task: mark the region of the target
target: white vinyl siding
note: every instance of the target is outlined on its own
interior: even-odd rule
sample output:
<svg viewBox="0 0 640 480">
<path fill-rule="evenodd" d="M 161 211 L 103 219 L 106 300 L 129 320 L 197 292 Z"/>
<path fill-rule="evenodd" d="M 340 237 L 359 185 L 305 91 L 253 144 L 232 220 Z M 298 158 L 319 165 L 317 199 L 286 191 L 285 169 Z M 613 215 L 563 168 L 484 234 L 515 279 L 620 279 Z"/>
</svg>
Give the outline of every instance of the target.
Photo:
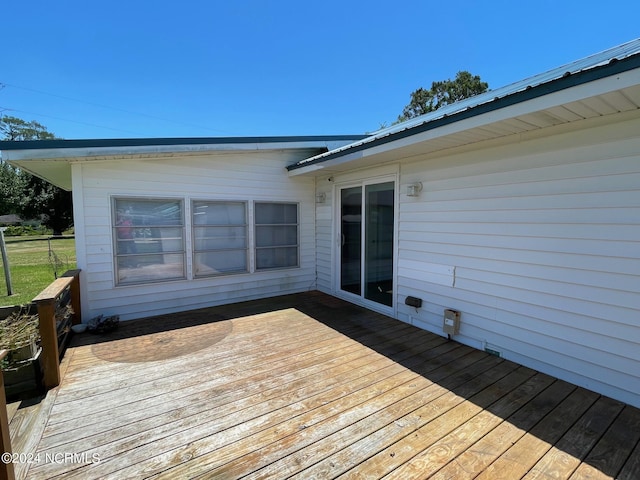
<svg viewBox="0 0 640 480">
<path fill-rule="evenodd" d="M 547 142 L 543 139 L 439 159 L 402 164 L 401 184 L 421 181 L 425 187 L 418 198 L 401 195 L 399 218 L 398 318 L 442 335 L 443 309 L 452 308 L 463 312 L 458 340 L 478 348 L 498 351 L 502 356 L 633 404 L 640 405 L 640 321 L 640 245 L 640 141 L 636 138 L 605 141 L 607 131 L 640 129 L 640 122 L 603 127 L 587 133 L 559 135 Z M 407 295 L 423 298 L 423 308 L 417 311 L 403 304 Z M 579 146 L 578 137 L 589 136 L 588 145 Z"/>
<path fill-rule="evenodd" d="M 335 207 L 333 193 L 334 182 L 332 177 L 318 177 L 316 180 L 316 194 L 323 194 L 323 201 L 316 204 L 316 251 L 317 273 L 317 289 L 328 294 L 333 294 L 332 288 L 333 248 L 337 241 L 337 238 L 334 233 L 333 220 L 333 210 Z"/>
<path fill-rule="evenodd" d="M 479 348 L 499 352 L 503 357 L 640 407 L 640 157 L 640 119 L 608 124 L 603 118 L 600 125 L 581 131 L 558 133 L 553 129 L 527 141 L 509 138 L 484 148 L 466 148 L 456 155 L 396 158 L 399 170 L 398 249 L 396 287 L 397 318 L 443 336 L 443 310 L 449 308 L 461 311 L 460 333 L 454 340 Z M 336 246 L 334 226 L 333 184 L 375 175 L 374 168 L 339 174 L 330 182 L 320 176 L 316 180 L 316 191 L 327 193 L 327 201 L 317 206 L 318 289 L 335 292 L 333 259 Z M 406 186 L 421 181 L 424 188 L 418 197 L 406 196 Z M 407 295 L 423 299 L 420 310 L 403 304 Z"/>
<path fill-rule="evenodd" d="M 83 269 L 83 317 L 118 314 L 124 320 L 303 291 L 315 287 L 315 200 L 313 190 L 314 180 L 309 178 L 288 178 L 285 167 L 316 152 L 307 150 L 281 150 L 202 154 L 155 158 L 131 158 L 74 164 L 74 204 L 78 237 L 87 239 L 78 249 L 78 267 Z M 187 281 L 181 279 L 159 283 L 116 286 L 115 280 L 110 198 L 115 197 L 156 197 L 183 199 L 187 224 L 185 231 L 185 245 L 192 249 L 194 234 L 190 225 L 192 214 L 192 201 L 246 202 L 248 206 L 247 225 L 253 225 L 253 202 L 274 202 L 297 203 L 299 210 L 299 267 L 295 268 L 256 271 L 251 259 L 248 272 L 228 275 L 197 277 L 192 254 L 186 256 Z M 250 238 L 248 247 L 251 251 L 255 247 Z"/>
</svg>

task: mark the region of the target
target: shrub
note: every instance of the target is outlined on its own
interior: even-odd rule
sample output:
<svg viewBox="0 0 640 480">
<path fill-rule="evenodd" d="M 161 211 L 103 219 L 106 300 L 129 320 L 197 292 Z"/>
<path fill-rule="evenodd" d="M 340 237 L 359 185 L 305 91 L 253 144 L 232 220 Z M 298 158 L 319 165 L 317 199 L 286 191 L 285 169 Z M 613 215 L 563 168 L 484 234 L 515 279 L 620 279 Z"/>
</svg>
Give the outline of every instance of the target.
<svg viewBox="0 0 640 480">
<path fill-rule="evenodd" d="M 36 227 L 28 225 L 11 225 L 13 226 L 8 226 L 4 232 L 5 236 L 29 236 L 44 235 L 47 233 L 45 228 L 41 226 Z"/>
</svg>

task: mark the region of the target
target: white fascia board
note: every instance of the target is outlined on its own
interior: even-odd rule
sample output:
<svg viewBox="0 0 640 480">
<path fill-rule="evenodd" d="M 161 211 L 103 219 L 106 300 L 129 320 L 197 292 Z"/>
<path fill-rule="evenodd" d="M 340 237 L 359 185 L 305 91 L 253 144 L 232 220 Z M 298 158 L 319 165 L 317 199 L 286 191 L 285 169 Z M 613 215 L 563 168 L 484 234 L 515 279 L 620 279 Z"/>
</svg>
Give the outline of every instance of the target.
<svg viewBox="0 0 640 480">
<path fill-rule="evenodd" d="M 329 168 L 349 163 L 355 160 L 360 159 L 366 156 L 368 151 L 364 150 L 365 151 L 357 151 L 320 163 L 315 163 L 289 171 L 288 174 L 291 177 L 308 174 Z"/>
<path fill-rule="evenodd" d="M 2 156 L 6 161 L 35 160 L 66 161 L 71 162 L 79 160 L 87 160 L 114 157 L 146 157 L 154 155 L 172 155 L 184 153 L 267 151 L 329 149 L 334 149 L 350 142 L 306 141 L 299 142 L 243 143 L 201 144 L 177 145 L 155 145 L 133 146 L 67 148 L 33 149 L 2 151 Z"/>
</svg>

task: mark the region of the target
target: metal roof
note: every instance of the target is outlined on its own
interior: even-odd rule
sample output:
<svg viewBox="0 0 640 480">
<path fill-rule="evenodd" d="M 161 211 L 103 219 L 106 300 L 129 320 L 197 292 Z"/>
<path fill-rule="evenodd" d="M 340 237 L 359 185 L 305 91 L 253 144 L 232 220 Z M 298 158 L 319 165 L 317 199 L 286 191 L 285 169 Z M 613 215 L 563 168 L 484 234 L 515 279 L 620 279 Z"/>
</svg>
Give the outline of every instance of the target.
<svg viewBox="0 0 640 480">
<path fill-rule="evenodd" d="M 72 184 L 71 163 L 79 161 L 85 162 L 98 161 L 105 159 L 140 159 L 160 156 L 164 157 L 185 155 L 233 152 L 297 151 L 297 158 L 310 156 L 325 152 L 366 137 L 365 135 L 335 135 L 329 136 L 246 137 L 180 138 L 151 138 L 71 140 L 13 141 L 0 141 L 0 152 L 3 160 L 66 190 L 71 190 Z"/>
<path fill-rule="evenodd" d="M 640 67 L 640 38 L 626 43 L 509 85 L 474 96 L 446 106 L 429 113 L 375 132 L 366 138 L 298 162 L 288 167 L 289 171 L 319 163 L 357 151 L 366 149 L 448 124 L 561 90 Z"/>
<path fill-rule="evenodd" d="M 271 136 L 259 137 L 255 136 L 249 137 L 197 137 L 175 138 L 131 138 L 109 139 L 76 139 L 67 140 L 63 139 L 20 141 L 0 141 L 0 150 L 29 150 L 52 149 L 91 148 L 135 147 L 156 146 L 175 146 L 220 145 L 291 143 L 315 143 L 359 140 L 367 137 L 367 135 L 326 135 L 324 136 Z"/>
</svg>

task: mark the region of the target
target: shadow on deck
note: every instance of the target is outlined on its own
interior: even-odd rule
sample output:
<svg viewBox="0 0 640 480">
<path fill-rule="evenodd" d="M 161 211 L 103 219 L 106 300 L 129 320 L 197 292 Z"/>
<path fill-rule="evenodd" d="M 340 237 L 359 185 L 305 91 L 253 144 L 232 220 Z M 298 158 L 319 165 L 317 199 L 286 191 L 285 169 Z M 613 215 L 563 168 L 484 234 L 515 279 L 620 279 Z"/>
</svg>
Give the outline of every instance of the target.
<svg viewBox="0 0 640 480">
<path fill-rule="evenodd" d="M 24 478 L 267 478 L 491 478 L 640 478 L 640 410 L 532 370 L 445 339 L 317 291 L 125 322 L 116 332 L 99 336 L 77 335 L 63 363 L 66 374 L 61 385 L 44 399 L 42 428 L 32 443 L 39 461 L 18 470 Z"/>
</svg>

